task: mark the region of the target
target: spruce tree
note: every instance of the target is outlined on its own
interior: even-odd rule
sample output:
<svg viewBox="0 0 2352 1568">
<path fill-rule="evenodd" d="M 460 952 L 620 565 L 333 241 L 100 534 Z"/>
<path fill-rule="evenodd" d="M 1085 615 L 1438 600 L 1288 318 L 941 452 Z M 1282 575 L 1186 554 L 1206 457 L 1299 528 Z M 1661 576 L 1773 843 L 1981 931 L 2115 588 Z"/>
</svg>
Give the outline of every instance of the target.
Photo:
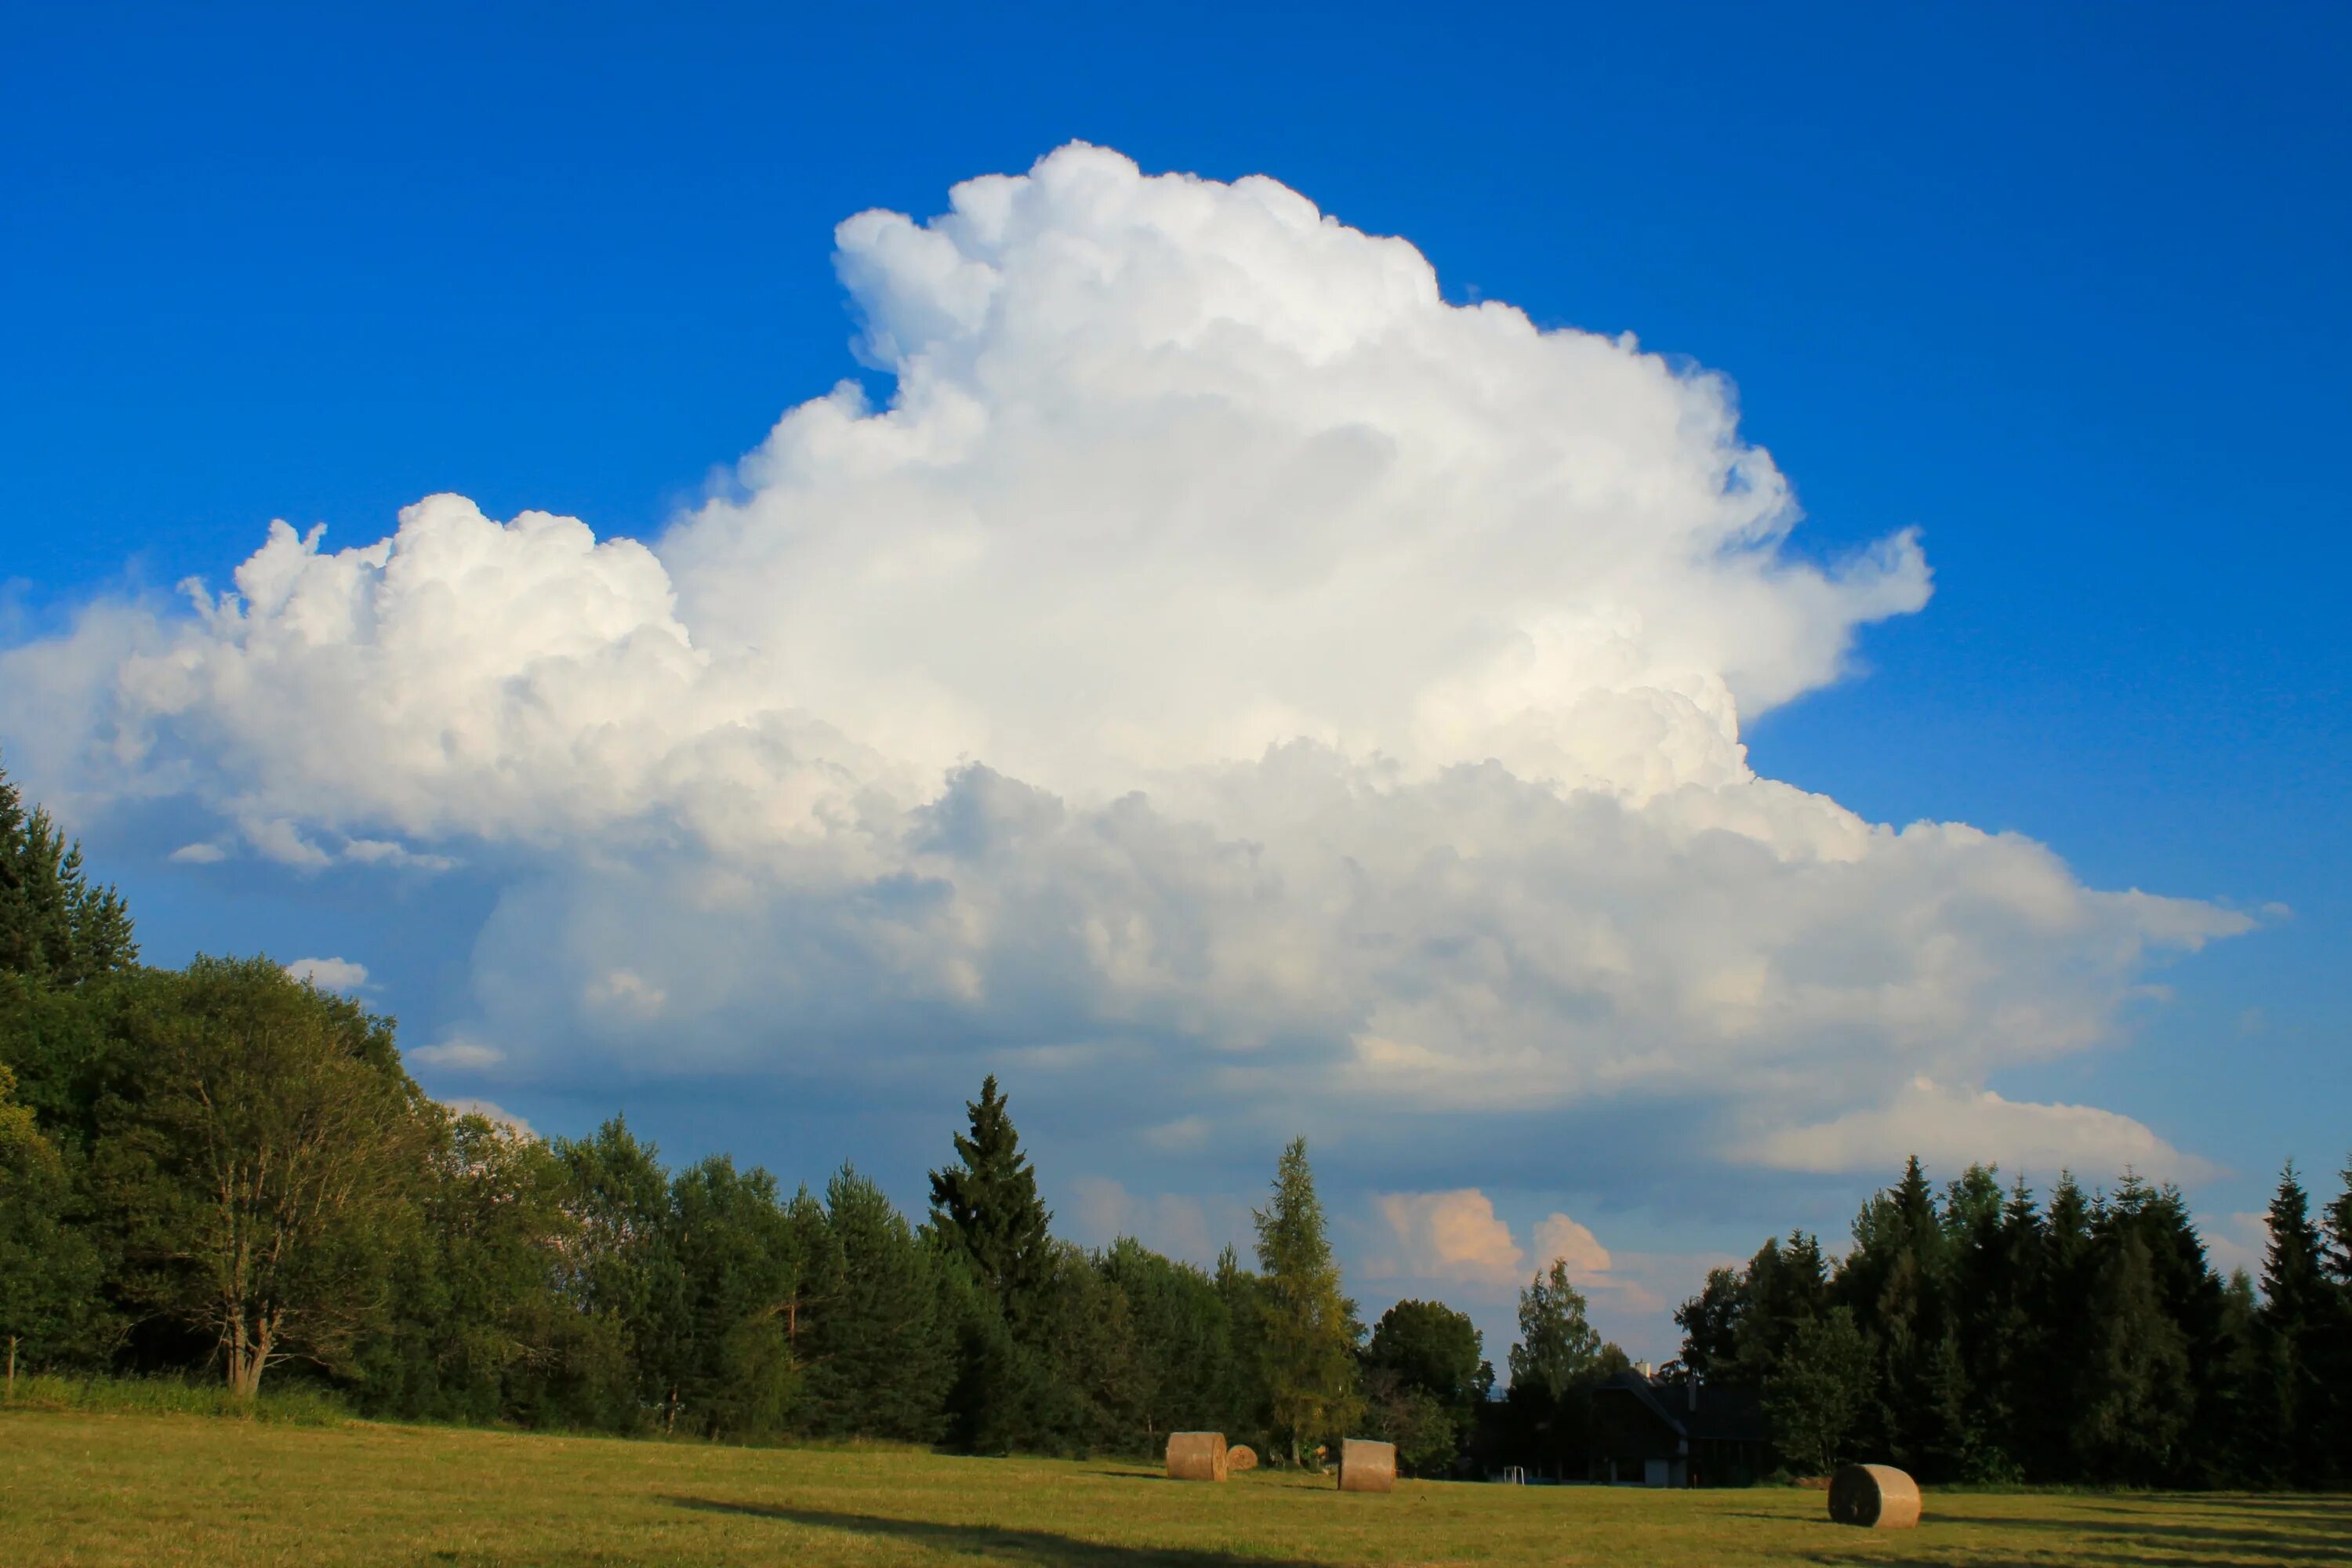
<svg viewBox="0 0 2352 1568">
<path fill-rule="evenodd" d="M 2094 1352 L 2087 1369 L 2089 1397 L 2076 1417 L 2074 1446 L 2093 1477 L 2100 1481 L 2147 1486 L 2168 1481 L 2178 1468 L 2178 1447 L 2188 1436 L 2195 1407 L 2187 1341 L 2162 1304 L 2147 1246 L 2136 1228 L 2122 1226 L 2100 1268 L 2091 1297 Z"/>
<path fill-rule="evenodd" d="M 2270 1239 L 2262 1277 L 2263 1305 L 2260 1316 L 2268 1471 L 2274 1479 L 2300 1486 L 2315 1486 L 2335 1468 L 2334 1457 L 2320 1450 L 2328 1425 L 2329 1393 L 2323 1372 L 2335 1317 L 2335 1297 L 2323 1271 L 2321 1237 L 2310 1219 L 2308 1197 L 2290 1161 L 2284 1172 L 2267 1216 Z"/>
<path fill-rule="evenodd" d="M 2069 1172 L 2063 1171 L 2052 1193 L 2042 1230 L 2041 1264 L 2030 1296 L 2035 1337 L 2021 1358 L 2026 1373 L 2017 1403 L 2021 1463 L 2030 1476 L 2043 1482 L 2077 1480 L 2082 1473 L 2072 1441 L 2074 1415 L 2084 1401 L 2085 1369 L 2093 1351 L 2090 1334 L 2090 1294 L 2096 1264 L 2092 1234 L 2094 1205 Z"/>
<path fill-rule="evenodd" d="M 944 1240 L 965 1259 L 976 1282 L 992 1296 L 1009 1321 L 1017 1326 L 1034 1305 L 1035 1295 L 1054 1268 L 1049 1228 L 1052 1216 L 1038 1196 L 1034 1169 L 1021 1152 L 1019 1138 L 992 1074 L 983 1079 L 981 1099 L 967 1104 L 970 1131 L 953 1139 L 959 1163 L 930 1173 L 932 1222 Z"/>
<path fill-rule="evenodd" d="M 45 808 L 27 810 L 18 791 L 0 768 L 0 973 L 20 973 L 51 984 L 69 986 L 129 966 L 136 961 L 137 949 L 126 904 L 113 888 L 89 884 L 79 842 L 69 843 Z"/>
<path fill-rule="evenodd" d="M 946 1397 L 954 1376 L 952 1331 L 944 1310 L 950 1296 L 934 1255 L 916 1236 L 877 1187 L 845 1164 L 828 1184 L 822 1209 L 803 1194 L 794 1205 L 795 1246 L 805 1262 L 787 1331 L 804 1371 L 799 1411 L 808 1431 L 825 1436 L 862 1436 L 919 1442 L 936 1441 L 946 1428 Z"/>
<path fill-rule="evenodd" d="M 1351 1301 L 1342 1294 L 1340 1274 L 1327 1239 L 1324 1213 L 1315 1189 L 1304 1137 L 1288 1144 L 1281 1157 L 1267 1208 L 1254 1212 L 1261 1270 L 1263 1365 L 1271 1426 L 1297 1466 L 1323 1440 L 1337 1436 L 1356 1408 L 1355 1351 L 1362 1333 Z"/>
<path fill-rule="evenodd" d="M 2325 1211 L 2324 1229 L 2327 1243 L 2324 1263 L 2326 1271 L 2335 1285 L 2352 1292 L 2352 1159 L 2348 1159 L 2340 1174 L 2342 1188 Z"/>
</svg>

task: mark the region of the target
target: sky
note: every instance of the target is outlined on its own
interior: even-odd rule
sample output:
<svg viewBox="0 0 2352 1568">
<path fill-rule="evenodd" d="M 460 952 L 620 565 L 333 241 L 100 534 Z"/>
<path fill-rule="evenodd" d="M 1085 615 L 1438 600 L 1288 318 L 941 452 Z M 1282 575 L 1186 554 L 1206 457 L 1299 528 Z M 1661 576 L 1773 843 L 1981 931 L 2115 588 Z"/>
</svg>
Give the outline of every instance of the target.
<svg viewBox="0 0 2352 1568">
<path fill-rule="evenodd" d="M 149 961 L 261 950 L 397 1016 L 412 1068 L 434 1093 L 574 1135 L 619 1110 L 677 1161 L 723 1149 L 813 1185 L 849 1159 L 913 1209 L 982 1072 L 1002 1077 L 1064 1233 L 1097 1244 L 1123 1230 L 1200 1261 L 1241 1243 L 1283 1141 L 1306 1135 L 1359 1301 L 1437 1295 L 1474 1311 L 1500 1364 L 1517 1283 L 1564 1256 L 1605 1331 L 1661 1360 L 1704 1270 L 1794 1225 L 1831 1240 L 1902 1162 L 2179 1181 L 2224 1267 L 2257 1259 L 2257 1214 L 2287 1158 L 2328 1187 L 2350 1149 L 2344 489 L 2352 28 L 2339 6 L 1499 10 L 1449 26 L 1408 8 L 403 7 L 51 8 L 16 17 L 1 70 L 0 758 L 131 897 Z"/>
</svg>

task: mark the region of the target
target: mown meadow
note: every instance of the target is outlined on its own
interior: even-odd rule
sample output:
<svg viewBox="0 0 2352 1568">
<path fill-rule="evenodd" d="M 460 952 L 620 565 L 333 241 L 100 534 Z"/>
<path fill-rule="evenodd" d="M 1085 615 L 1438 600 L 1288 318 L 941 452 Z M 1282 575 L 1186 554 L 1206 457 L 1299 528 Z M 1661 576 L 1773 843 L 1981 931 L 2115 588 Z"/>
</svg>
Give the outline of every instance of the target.
<svg viewBox="0 0 2352 1568">
<path fill-rule="evenodd" d="M 1634 1568 L 1885 1563 L 2007 1568 L 2045 1564 L 2163 1564 L 2293 1568 L 2352 1562 L 2352 1499 L 2335 1495 L 1936 1493 L 1917 1531 L 1877 1534 L 1828 1524 L 1820 1492 L 1776 1488 L 1680 1492 L 1404 1481 L 1392 1496 L 1344 1496 L 1313 1476 L 1260 1472 L 1221 1486 L 1171 1483 L 1135 1463 L 954 1457 L 894 1447 L 753 1448 L 352 1422 L 332 1425 L 18 1407 L 0 1413 L 0 1559 L 22 1564 L 745 1564 L 846 1565 L 985 1563 L 1056 1568 L 1284 1568 L 1307 1564 L 1611 1564 Z"/>
</svg>

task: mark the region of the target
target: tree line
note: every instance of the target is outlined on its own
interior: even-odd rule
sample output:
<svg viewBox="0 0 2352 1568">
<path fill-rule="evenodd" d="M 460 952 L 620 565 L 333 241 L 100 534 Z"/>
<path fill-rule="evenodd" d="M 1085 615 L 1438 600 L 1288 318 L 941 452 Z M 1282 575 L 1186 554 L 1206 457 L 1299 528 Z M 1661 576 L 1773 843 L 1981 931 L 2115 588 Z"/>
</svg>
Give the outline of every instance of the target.
<svg viewBox="0 0 2352 1568">
<path fill-rule="evenodd" d="M 1975 1165 L 1937 1192 L 1915 1157 L 1897 1184 L 1869 1199 L 1853 1222 L 1851 1249 L 1832 1262 L 1811 1234 L 1767 1241 L 1741 1269 L 1718 1268 L 1676 1313 L 1687 1372 L 1760 1389 L 1782 1462 L 1810 1474 L 1851 1458 L 1885 1458 L 1927 1480 L 2191 1487 L 2338 1488 L 2352 1480 L 2352 1172 L 2319 1217 L 2291 1164 L 2271 1205 L 2260 1289 L 2242 1269 L 2223 1278 L 2213 1267 L 2179 1192 L 2126 1174 L 2112 1192 L 2086 1192 L 2067 1174 L 2041 1200 L 2021 1180 L 2004 1188 L 1995 1169 Z"/>
<path fill-rule="evenodd" d="M 1253 1268 L 1230 1248 L 1207 1270 L 1123 1239 L 1089 1251 L 1057 1237 L 997 1081 L 984 1080 L 915 1221 L 847 1165 L 814 1192 L 718 1154 L 674 1170 L 617 1115 L 587 1137 L 543 1139 L 433 1101 L 404 1069 L 392 1021 L 258 959 L 199 958 L 178 971 L 142 966 L 124 900 L 90 879 L 75 847 L 0 773 L 0 1341 L 9 1370 L 217 1377 L 248 1398 L 274 1379 L 324 1384 L 367 1415 L 743 1440 L 865 1436 L 996 1452 L 1156 1454 L 1171 1430 L 1216 1428 L 1296 1466 L 1343 1436 L 1388 1436 L 1421 1476 L 1515 1464 L 1574 1479 L 1590 1472 L 1594 1391 L 1632 1363 L 1599 1335 L 1559 1260 L 1523 1288 L 1504 1395 L 1473 1321 L 1440 1300 L 1401 1300 L 1368 1327 L 1345 1290 L 1302 1140 L 1283 1151 L 1255 1226 Z M 1845 1458 L 1893 1458 L 1928 1479 L 2340 1485 L 2352 1440 L 2352 1182 L 2316 1223 L 2291 1171 L 2280 1190 L 2263 1286 L 2215 1275 L 2178 1193 L 2127 1178 L 2109 1195 L 2061 1182 L 2046 1205 L 1975 1168 L 1937 1194 L 1916 1164 L 1864 1206 L 1841 1259 L 1801 1233 L 1768 1244 L 1740 1270 L 1719 1269 L 1682 1310 L 1683 1375 L 1762 1388 L 1783 1464 L 1811 1473 Z"/>
</svg>

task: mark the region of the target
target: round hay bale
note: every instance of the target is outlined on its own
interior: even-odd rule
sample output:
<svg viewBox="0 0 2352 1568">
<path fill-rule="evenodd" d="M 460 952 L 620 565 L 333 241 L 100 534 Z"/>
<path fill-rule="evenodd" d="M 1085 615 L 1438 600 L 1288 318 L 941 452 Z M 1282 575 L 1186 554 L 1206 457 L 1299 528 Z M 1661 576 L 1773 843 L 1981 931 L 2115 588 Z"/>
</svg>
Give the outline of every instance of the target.
<svg viewBox="0 0 2352 1568">
<path fill-rule="evenodd" d="M 1906 1472 L 1884 1465 L 1850 1465 L 1839 1469 L 1830 1483 L 1828 1501 L 1830 1518 L 1836 1523 L 1884 1530 L 1915 1528 L 1921 1515 L 1921 1498 L 1916 1484 Z"/>
<path fill-rule="evenodd" d="M 1225 1451 L 1228 1473 L 1245 1473 L 1257 1468 L 1259 1461 L 1255 1450 L 1246 1445 L 1233 1445 Z"/>
<path fill-rule="evenodd" d="M 1395 1445 L 1390 1443 L 1347 1437 L 1341 1444 L 1339 1487 L 1342 1491 L 1387 1493 L 1393 1489 L 1396 1478 Z"/>
<path fill-rule="evenodd" d="M 1223 1482 L 1228 1479 L 1228 1447 L 1222 1432 L 1181 1432 L 1170 1435 L 1166 1451 L 1166 1476 L 1171 1479 Z"/>
</svg>

